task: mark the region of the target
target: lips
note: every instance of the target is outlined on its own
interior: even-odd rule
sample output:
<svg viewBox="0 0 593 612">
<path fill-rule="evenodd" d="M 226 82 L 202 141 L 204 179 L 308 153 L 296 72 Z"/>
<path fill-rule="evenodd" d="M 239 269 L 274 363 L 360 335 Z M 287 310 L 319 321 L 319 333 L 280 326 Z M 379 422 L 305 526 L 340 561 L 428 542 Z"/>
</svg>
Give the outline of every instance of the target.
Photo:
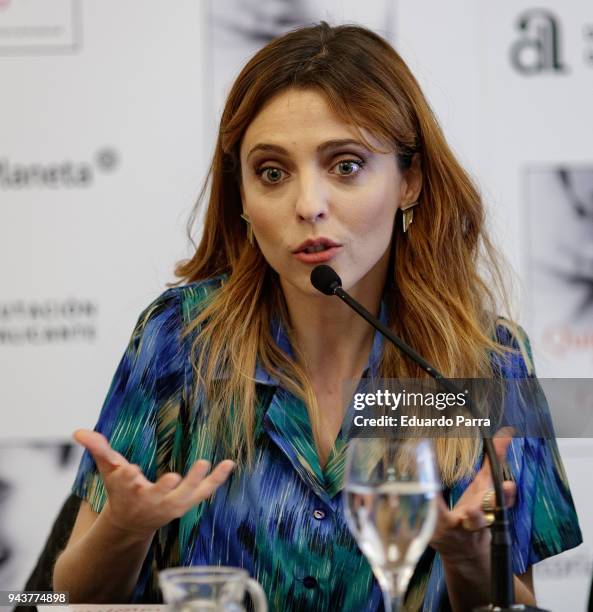
<svg viewBox="0 0 593 612">
<path fill-rule="evenodd" d="M 310 264 L 317 264 L 327 262 L 334 258 L 339 251 L 342 245 L 324 237 L 320 237 L 315 239 L 310 239 L 300 244 L 297 248 L 292 251 L 293 256 L 303 263 Z"/>
<path fill-rule="evenodd" d="M 320 237 L 315 239 L 309 239 L 300 244 L 297 248 L 292 251 L 293 254 L 305 253 L 310 254 L 319 253 L 335 247 L 340 247 L 341 245 L 325 237 Z"/>
</svg>

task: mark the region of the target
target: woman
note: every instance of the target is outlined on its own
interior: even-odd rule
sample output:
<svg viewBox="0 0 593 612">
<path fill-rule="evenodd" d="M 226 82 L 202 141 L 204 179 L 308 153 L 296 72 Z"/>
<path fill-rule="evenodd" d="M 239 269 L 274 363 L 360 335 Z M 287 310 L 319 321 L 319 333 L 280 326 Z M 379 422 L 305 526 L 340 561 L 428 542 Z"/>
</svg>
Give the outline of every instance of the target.
<svg viewBox="0 0 593 612">
<path fill-rule="evenodd" d="M 476 264 L 482 246 L 494 280 L 498 279 L 492 248 L 483 231 L 484 209 L 478 193 L 453 156 L 413 76 L 395 51 L 382 39 L 364 28 L 322 24 L 290 33 L 266 45 L 243 69 L 227 99 L 210 174 L 211 186 L 203 236 L 193 258 L 179 265 L 176 273 L 186 284 L 168 290 L 143 312 L 111 386 L 96 431 L 78 431 L 74 437 L 87 448 L 73 491 L 84 500 L 70 542 L 55 566 L 55 588 L 70 591 L 71 601 L 139 601 L 157 598 L 156 571 L 165 566 L 198 564 L 243 566 L 265 587 L 272 610 L 381 610 L 381 594 L 343 519 L 340 496 L 347 431 L 341 394 L 342 381 L 363 376 L 419 377 L 423 374 L 338 300 L 320 294 L 309 283 L 311 268 L 321 261 L 330 263 L 342 278 L 344 288 L 449 377 L 516 377 L 532 375 L 526 337 L 510 323 L 497 325 L 491 281 L 479 277 Z M 480 441 L 441 439 L 436 448 L 445 491 L 437 529 L 407 591 L 408 610 L 448 609 L 463 610 L 488 601 L 489 535 L 480 502 L 491 485 L 487 463 L 481 468 Z M 511 477 L 517 484 L 513 564 L 518 602 L 534 602 L 531 564 L 581 542 L 575 512 L 554 441 L 496 439 L 501 458 L 512 443 Z M 506 484 L 509 505 L 514 502 L 515 484 Z M 553 501 L 551 514 L 544 512 L 544 496 Z"/>
</svg>

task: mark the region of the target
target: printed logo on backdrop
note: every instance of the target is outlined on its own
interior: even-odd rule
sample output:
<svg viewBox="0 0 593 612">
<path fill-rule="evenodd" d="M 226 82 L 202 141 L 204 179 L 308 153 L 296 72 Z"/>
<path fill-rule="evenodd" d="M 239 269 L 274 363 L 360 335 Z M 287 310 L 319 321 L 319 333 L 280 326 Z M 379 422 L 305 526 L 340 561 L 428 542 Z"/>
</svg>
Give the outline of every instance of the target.
<svg viewBox="0 0 593 612">
<path fill-rule="evenodd" d="M 82 38 L 82 24 L 80 0 L 12 0 L 0 0 L 0 54 L 21 55 L 48 55 L 60 53 L 74 53 L 80 49 Z"/>
<path fill-rule="evenodd" d="M 36 346 L 94 342 L 97 336 L 98 303 L 94 300 L 77 297 L 71 297 L 64 299 L 19 299 L 0 302 L 0 346 Z"/>
<path fill-rule="evenodd" d="M 74 161 L 70 160 L 39 162 L 23 162 L 0 156 L 0 189 L 7 190 L 77 188 L 84 188 L 92 186 L 99 176 L 109 175 L 119 168 L 120 162 L 120 157 L 116 149 L 109 147 L 100 148 L 89 161 Z"/>
<path fill-rule="evenodd" d="M 520 37 L 511 48 L 511 63 L 517 71 L 526 75 L 540 74 L 546 72 L 565 72 L 567 68 L 561 58 L 561 27 L 559 19 L 551 12 L 545 9 L 531 9 L 521 14 L 517 21 L 517 28 L 520 33 Z"/>
<path fill-rule="evenodd" d="M 586 43 L 587 47 L 585 51 L 584 56 L 585 62 L 593 66 L 593 25 L 588 25 L 584 27 L 584 36 Z"/>
<path fill-rule="evenodd" d="M 510 58 L 511 64 L 516 71 L 525 76 L 533 76 L 549 74 L 563 75 L 570 73 L 570 67 L 564 59 L 564 43 L 562 23 L 560 17 L 546 9 L 534 8 L 520 13 L 515 22 L 515 28 L 519 35 L 510 48 Z M 584 43 L 582 57 L 585 64 L 593 67 L 593 24 L 584 24 L 582 28 Z"/>
<path fill-rule="evenodd" d="M 546 376 L 589 377 L 593 367 L 593 166 L 557 165 L 548 167 L 531 167 L 525 171 L 526 195 L 526 237 L 528 274 L 532 339 L 544 353 L 546 367 L 550 369 Z"/>
<path fill-rule="evenodd" d="M 576 549 L 568 551 L 562 554 L 546 559 L 542 562 L 535 565 L 535 575 L 536 579 L 549 581 L 550 580 L 560 581 L 570 577 L 578 577 L 590 579 L 593 569 L 593 553 L 587 546 L 583 544 Z"/>
</svg>

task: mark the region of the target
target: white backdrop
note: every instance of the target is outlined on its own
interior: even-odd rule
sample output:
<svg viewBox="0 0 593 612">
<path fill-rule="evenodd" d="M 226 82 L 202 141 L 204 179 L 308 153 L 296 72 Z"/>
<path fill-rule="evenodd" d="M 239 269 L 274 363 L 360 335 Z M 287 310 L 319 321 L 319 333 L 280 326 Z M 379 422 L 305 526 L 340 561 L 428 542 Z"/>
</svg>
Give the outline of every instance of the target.
<svg viewBox="0 0 593 612">
<path fill-rule="evenodd" d="M 593 276 L 591 219 L 587 214 L 564 223 L 562 190 L 553 177 L 563 168 L 593 175 L 590 111 L 593 106 L 593 5 L 585 0 L 475 2 L 471 0 L 373 0 L 361 1 L 211 0 L 0 0 L 0 279 L 0 405 L 2 412 L 0 447 L 7 457 L 28 447 L 33 439 L 61 445 L 77 426 L 92 427 L 138 313 L 173 280 L 173 263 L 190 253 L 184 227 L 206 172 L 221 103 L 241 63 L 268 37 L 280 32 L 283 26 L 325 18 L 334 23 L 350 20 L 370 26 L 391 40 L 415 73 L 459 158 L 479 183 L 489 208 L 494 237 L 520 278 L 515 297 L 520 320 L 531 336 L 540 377 L 589 377 L 593 375 L 593 316 L 576 319 L 568 305 L 576 290 L 566 286 L 549 293 L 538 279 L 540 260 L 567 244 L 577 247 L 571 261 Z M 557 610 L 584 610 L 592 557 L 589 515 L 593 508 L 588 476 L 593 466 L 593 447 L 589 440 L 560 441 L 585 537 L 585 545 L 536 567 L 537 590 L 542 604 Z M 30 518 L 47 527 L 67 490 L 57 486 L 42 515 Z M 3 582 L 0 567 L 0 588 L 20 587 L 24 574 Z M 593 208 L 593 191 L 586 182 L 581 197 Z M 23 470 L 35 471 L 33 462 L 17 461 Z M 564 331 L 550 344 L 550 329 Z"/>
</svg>

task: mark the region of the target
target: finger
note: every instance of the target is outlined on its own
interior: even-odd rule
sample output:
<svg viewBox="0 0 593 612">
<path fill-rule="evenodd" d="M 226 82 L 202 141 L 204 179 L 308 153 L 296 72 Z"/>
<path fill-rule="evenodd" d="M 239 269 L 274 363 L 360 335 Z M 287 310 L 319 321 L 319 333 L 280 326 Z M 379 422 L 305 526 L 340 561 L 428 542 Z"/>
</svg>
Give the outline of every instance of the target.
<svg viewBox="0 0 593 612">
<path fill-rule="evenodd" d="M 502 464 L 506 459 L 507 452 L 510 444 L 512 442 L 514 429 L 510 427 L 505 427 L 498 430 L 492 439 L 492 443 L 498 460 Z M 486 457 L 481 469 L 475 480 L 491 482 L 491 468 L 489 459 Z"/>
<path fill-rule="evenodd" d="M 462 510 L 464 510 L 461 522 L 464 528 L 469 531 L 477 531 L 488 526 L 489 522 L 485 514 L 479 506 L 467 506 Z"/>
<path fill-rule="evenodd" d="M 211 466 L 210 462 L 206 460 L 201 459 L 196 461 L 174 490 L 174 498 L 179 501 L 191 497 L 209 471 Z"/>
<path fill-rule="evenodd" d="M 505 501 L 505 507 L 508 508 L 512 507 L 515 505 L 517 493 L 517 488 L 515 483 L 511 481 L 503 481 L 503 490 Z"/>
<path fill-rule="evenodd" d="M 501 462 L 505 461 L 507 452 L 509 446 L 512 441 L 514 432 L 514 428 L 510 427 L 503 427 L 496 432 L 492 440 L 494 445 L 497 457 Z"/>
<path fill-rule="evenodd" d="M 224 460 L 218 464 L 208 477 L 204 478 L 200 483 L 192 498 L 192 503 L 194 504 L 209 497 L 220 485 L 224 483 L 236 465 L 230 460 Z"/>
<path fill-rule="evenodd" d="M 454 528 L 459 525 L 460 519 L 455 512 L 450 510 L 441 493 L 437 497 L 437 516 L 438 528 L 445 530 Z"/>
<path fill-rule="evenodd" d="M 447 504 L 444 499 L 442 494 L 438 494 L 436 497 L 437 505 L 437 510 L 439 515 L 445 514 L 445 513 L 449 512 L 449 508 Z"/>
<path fill-rule="evenodd" d="M 182 476 L 177 473 L 171 472 L 163 475 L 156 481 L 155 486 L 155 492 L 162 494 L 166 494 L 170 492 L 177 487 L 182 480 Z"/>
<path fill-rule="evenodd" d="M 176 506 L 178 510 L 182 507 L 188 508 L 195 504 L 193 499 L 201 483 L 205 478 L 211 467 L 210 461 L 201 459 L 196 461 L 185 476 L 171 492 L 168 496 L 169 500 Z"/>
<path fill-rule="evenodd" d="M 100 472 L 104 475 L 108 474 L 116 468 L 130 464 L 127 461 L 122 455 L 111 448 L 106 438 L 100 433 L 89 430 L 79 429 L 74 432 L 73 436 L 74 440 L 83 446 L 90 452 L 94 459 Z"/>
</svg>

